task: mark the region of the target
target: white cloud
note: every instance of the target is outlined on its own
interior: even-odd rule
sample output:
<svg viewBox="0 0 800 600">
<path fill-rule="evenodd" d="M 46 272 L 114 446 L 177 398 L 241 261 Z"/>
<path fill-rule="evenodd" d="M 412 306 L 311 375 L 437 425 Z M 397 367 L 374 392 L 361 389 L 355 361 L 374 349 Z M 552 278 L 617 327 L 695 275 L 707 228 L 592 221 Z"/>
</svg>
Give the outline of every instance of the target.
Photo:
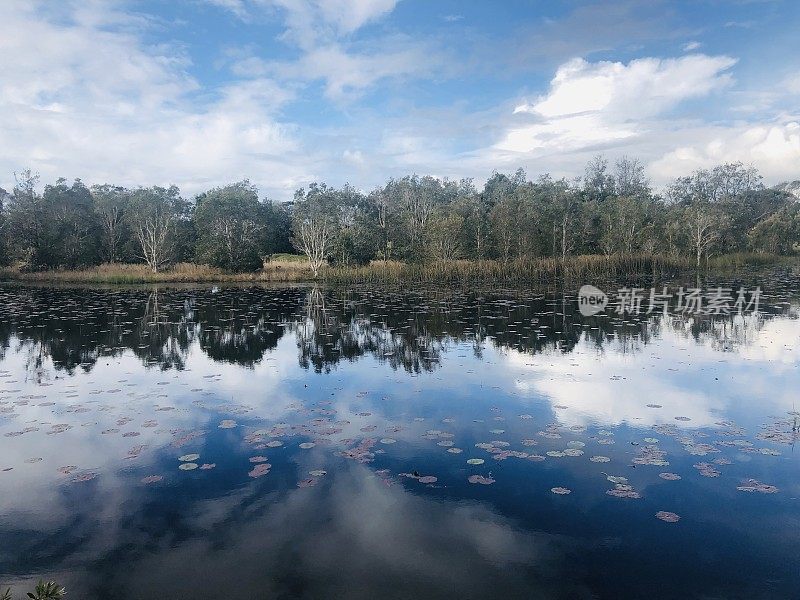
<svg viewBox="0 0 800 600">
<path fill-rule="evenodd" d="M 364 156 L 360 150 L 351 151 L 347 149 L 342 152 L 342 159 L 349 164 L 359 167 L 364 166 L 365 162 Z"/>
<path fill-rule="evenodd" d="M 512 165 L 527 160 L 535 161 L 537 172 L 550 170 L 559 175 L 577 174 L 587 159 L 598 152 L 635 155 L 644 160 L 655 185 L 662 185 L 695 169 L 727 162 L 740 161 L 755 165 L 770 182 L 796 178 L 800 155 L 800 126 L 797 115 L 781 114 L 765 117 L 765 112 L 782 98 L 790 98 L 797 80 L 790 76 L 781 83 L 782 97 L 771 97 L 770 105 L 761 105 L 758 111 L 736 107 L 738 121 L 724 122 L 726 113 L 731 107 L 726 96 L 714 101 L 716 123 L 683 116 L 679 111 L 683 102 L 708 96 L 731 85 L 733 80 L 730 70 L 737 63 L 733 57 L 693 54 L 674 59 L 641 58 L 627 63 L 572 60 L 558 68 L 547 93 L 532 101 L 518 104 L 499 141 L 491 148 L 476 155 L 476 160 Z"/>
<path fill-rule="evenodd" d="M 373 21 L 380 19 L 394 10 L 398 0 L 316 0 L 314 3 L 326 21 L 334 23 L 340 33 L 350 33 Z"/>
<path fill-rule="evenodd" d="M 736 63 L 733 58 L 693 55 L 675 59 L 642 58 L 627 63 L 613 62 L 590 63 L 582 59 L 574 59 L 559 67 L 551 83 L 549 92 L 532 103 L 525 103 L 515 107 L 514 114 L 532 115 L 536 120 L 533 124 L 524 124 L 509 131 L 497 147 L 501 150 L 516 152 L 530 152 L 538 149 L 557 150 L 573 150 L 598 144 L 626 139 L 640 134 L 648 129 L 642 121 L 656 116 L 674 107 L 684 100 L 705 95 L 728 84 L 732 77 L 725 71 Z"/>
<path fill-rule="evenodd" d="M 60 20 L 43 18 L 32 3 L 7 3 L 0 6 L 0 17 L 6 30 L 0 44 L 0 185 L 9 186 L 12 173 L 28 166 L 40 172 L 46 181 L 59 176 L 80 177 L 90 183 L 112 182 L 124 185 L 177 183 L 188 193 L 195 193 L 207 186 L 250 176 L 268 192 L 283 196 L 310 176 L 301 162 L 290 157 L 300 150 L 293 126 L 279 121 L 274 114 L 291 96 L 290 92 L 266 78 L 228 84 L 198 97 L 199 85 L 187 72 L 189 60 L 171 47 L 148 47 L 141 41 L 133 24 L 111 8 L 96 6 L 91 20 L 81 20 L 77 8 Z M 130 27 L 107 27 L 107 23 L 125 24 Z"/>
<path fill-rule="evenodd" d="M 774 181 L 797 177 L 800 161 L 800 124 L 796 120 L 783 123 L 760 125 L 745 125 L 722 128 L 703 129 L 696 131 L 692 142 L 669 151 L 652 163 L 650 169 L 655 176 L 661 179 L 669 179 L 686 174 L 698 168 L 707 168 L 721 163 L 739 161 L 756 166 L 769 180 Z"/>
<path fill-rule="evenodd" d="M 209 3 L 229 11 L 241 19 L 247 19 L 248 13 L 244 0 L 205 0 Z"/>
<path fill-rule="evenodd" d="M 399 0 L 266 0 L 263 4 L 281 10 L 286 26 L 282 39 L 298 47 L 301 51 L 300 57 L 290 60 L 272 60 L 250 55 L 233 63 L 232 70 L 238 76 L 273 76 L 285 81 L 325 81 L 325 97 L 337 101 L 349 99 L 385 79 L 409 76 L 422 77 L 443 65 L 426 44 L 403 37 L 384 36 L 379 44 L 367 48 L 363 43 L 354 50 L 347 41 L 348 36 L 369 23 L 379 20 L 392 12 Z"/>
<path fill-rule="evenodd" d="M 326 46 L 312 49 L 297 61 L 281 63 L 264 63 L 262 69 L 283 79 L 312 81 L 319 80 L 325 81 L 325 94 L 329 99 L 341 100 L 366 89 L 387 78 L 418 77 L 434 68 L 435 63 L 424 47 L 408 47 L 393 49 L 389 48 L 377 54 L 349 53 L 336 43 Z"/>
<path fill-rule="evenodd" d="M 379 20 L 392 12 L 400 0 L 205 0 L 210 3 L 228 10 L 241 19 L 247 20 L 252 13 L 266 9 L 278 10 L 283 14 L 285 25 L 284 39 L 306 49 L 312 48 L 322 40 L 330 41 L 335 38 L 348 35 L 371 23 Z"/>
<path fill-rule="evenodd" d="M 696 41 L 690 41 L 683 45 L 682 50 L 685 52 L 691 52 L 699 49 L 702 45 L 700 42 Z"/>
<path fill-rule="evenodd" d="M 793 94 L 800 95 L 800 72 L 789 75 L 785 78 L 783 83 L 785 88 L 789 93 Z"/>
</svg>

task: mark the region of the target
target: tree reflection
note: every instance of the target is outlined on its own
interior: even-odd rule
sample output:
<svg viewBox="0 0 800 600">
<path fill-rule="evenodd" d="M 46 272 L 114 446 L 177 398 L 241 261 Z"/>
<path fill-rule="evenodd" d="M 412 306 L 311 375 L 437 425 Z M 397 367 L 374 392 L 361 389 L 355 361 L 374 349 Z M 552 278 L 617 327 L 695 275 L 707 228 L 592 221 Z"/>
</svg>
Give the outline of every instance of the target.
<svg viewBox="0 0 800 600">
<path fill-rule="evenodd" d="M 752 343 L 765 322 L 776 315 L 797 319 L 799 301 L 788 291 L 761 315 L 666 316 L 662 314 L 618 315 L 610 310 L 590 318 L 580 315 L 573 293 L 538 293 L 502 290 L 486 293 L 422 289 L 413 291 L 364 289 L 345 291 L 319 287 L 274 289 L 258 287 L 117 289 L 113 288 L 55 288 L 8 286 L 0 289 L 0 301 L 5 308 L 0 317 L 0 351 L 24 353 L 29 376 L 41 379 L 50 363 L 56 371 L 91 370 L 97 362 L 131 351 L 144 365 L 164 369 L 184 369 L 188 355 L 195 346 L 213 360 L 252 368 L 277 347 L 284 334 L 294 335 L 301 367 L 327 373 L 343 360 L 352 361 L 367 356 L 394 369 L 415 373 L 435 371 L 445 351 L 461 346 L 480 358 L 486 346 L 530 354 L 572 352 L 578 344 L 588 343 L 599 350 L 612 343 L 616 352 L 636 353 L 668 331 L 727 352 Z"/>
</svg>

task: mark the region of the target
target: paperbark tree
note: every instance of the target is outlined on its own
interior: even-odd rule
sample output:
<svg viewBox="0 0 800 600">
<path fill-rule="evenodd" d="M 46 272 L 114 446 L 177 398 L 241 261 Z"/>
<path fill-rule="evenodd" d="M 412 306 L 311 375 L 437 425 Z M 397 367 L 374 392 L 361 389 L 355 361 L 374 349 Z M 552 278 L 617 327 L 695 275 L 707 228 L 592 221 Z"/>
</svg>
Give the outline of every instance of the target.
<svg viewBox="0 0 800 600">
<path fill-rule="evenodd" d="M 173 262 L 175 255 L 176 231 L 183 201 L 180 197 L 176 186 L 167 189 L 158 187 L 136 190 L 133 194 L 129 216 L 131 226 L 140 251 L 140 258 L 144 260 L 153 273 L 157 273 Z"/>
</svg>

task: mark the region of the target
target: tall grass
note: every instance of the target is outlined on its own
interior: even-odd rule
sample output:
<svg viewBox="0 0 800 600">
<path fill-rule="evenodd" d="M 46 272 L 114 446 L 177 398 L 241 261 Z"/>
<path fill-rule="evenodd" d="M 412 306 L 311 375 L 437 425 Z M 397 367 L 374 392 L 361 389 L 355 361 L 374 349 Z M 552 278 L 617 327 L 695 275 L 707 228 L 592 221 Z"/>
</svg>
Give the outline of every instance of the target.
<svg viewBox="0 0 800 600">
<path fill-rule="evenodd" d="M 313 278 L 311 270 L 305 262 L 280 260 L 269 262 L 264 270 L 250 273 L 230 273 L 214 267 L 189 263 L 179 263 L 168 269 L 154 274 L 146 265 L 132 264 L 105 264 L 81 270 L 52 270 L 24 273 L 8 271 L 9 277 L 18 280 L 36 282 L 130 284 L 153 283 L 240 282 L 286 282 L 307 281 Z"/>
<path fill-rule="evenodd" d="M 565 258 L 522 258 L 506 262 L 490 260 L 478 261 L 461 260 L 414 264 L 391 261 L 386 263 L 377 262 L 361 267 L 328 268 L 324 274 L 325 280 L 335 284 L 397 284 L 406 283 L 441 284 L 467 286 L 477 284 L 504 284 L 521 285 L 562 281 L 598 281 L 623 278 L 633 281 L 644 278 L 669 277 L 696 272 L 695 264 L 691 258 L 660 255 L 584 255 Z M 703 271 L 722 272 L 739 269 L 748 266 L 761 266 L 797 262 L 797 258 L 763 254 L 740 253 L 714 257 L 701 267 Z"/>
<path fill-rule="evenodd" d="M 479 261 L 443 261 L 421 264 L 410 264 L 395 262 L 376 262 L 364 267 L 348 268 L 329 268 L 325 273 L 325 280 L 333 283 L 386 284 L 414 283 L 460 285 L 501 283 L 508 284 L 524 284 L 548 282 L 556 280 L 594 280 L 625 276 L 674 275 L 687 270 L 692 266 L 688 259 L 659 256 L 601 256 L 589 255 L 565 258 L 522 258 L 506 262 L 489 260 Z"/>
<path fill-rule="evenodd" d="M 454 286 L 491 285 L 522 285 L 562 281 L 599 281 L 623 278 L 633 281 L 643 278 L 673 276 L 695 272 L 694 262 L 691 258 L 656 255 L 617 255 L 611 256 L 586 255 L 565 258 L 522 258 L 506 262 L 491 260 L 472 261 L 464 260 L 412 263 L 375 261 L 367 266 L 325 267 L 317 280 L 337 285 L 360 284 L 398 285 L 407 283 L 438 284 Z M 107 264 L 81 270 L 54 270 L 26 273 L 10 269 L 0 270 L 0 278 L 36 282 L 52 282 L 98 284 L 265 282 L 309 282 L 315 280 L 306 258 L 293 255 L 276 255 L 260 271 L 251 273 L 232 273 L 205 265 L 182 263 L 162 272 L 153 273 L 145 265 Z M 702 270 L 721 271 L 740 269 L 745 266 L 760 266 L 798 260 L 766 254 L 741 254 L 712 257 Z"/>
</svg>

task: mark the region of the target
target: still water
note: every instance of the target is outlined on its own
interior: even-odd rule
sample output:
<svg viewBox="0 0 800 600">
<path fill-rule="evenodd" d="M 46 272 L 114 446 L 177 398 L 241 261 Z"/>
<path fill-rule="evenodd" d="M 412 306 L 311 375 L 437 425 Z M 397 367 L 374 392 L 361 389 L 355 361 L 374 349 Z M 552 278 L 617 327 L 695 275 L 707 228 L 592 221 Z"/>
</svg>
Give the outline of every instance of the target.
<svg viewBox="0 0 800 600">
<path fill-rule="evenodd" d="M 457 292 L 453 291 L 291 288 L 58 288 L 0 285 L 0 586 L 12 585 L 18 596 L 40 577 L 59 580 L 73 599 L 317 598 L 799 598 L 800 590 L 800 461 L 795 450 L 800 422 L 800 276 L 776 270 L 732 282 L 762 285 L 761 314 L 740 316 L 616 315 L 612 306 L 596 317 L 581 317 L 573 290 Z"/>
</svg>

